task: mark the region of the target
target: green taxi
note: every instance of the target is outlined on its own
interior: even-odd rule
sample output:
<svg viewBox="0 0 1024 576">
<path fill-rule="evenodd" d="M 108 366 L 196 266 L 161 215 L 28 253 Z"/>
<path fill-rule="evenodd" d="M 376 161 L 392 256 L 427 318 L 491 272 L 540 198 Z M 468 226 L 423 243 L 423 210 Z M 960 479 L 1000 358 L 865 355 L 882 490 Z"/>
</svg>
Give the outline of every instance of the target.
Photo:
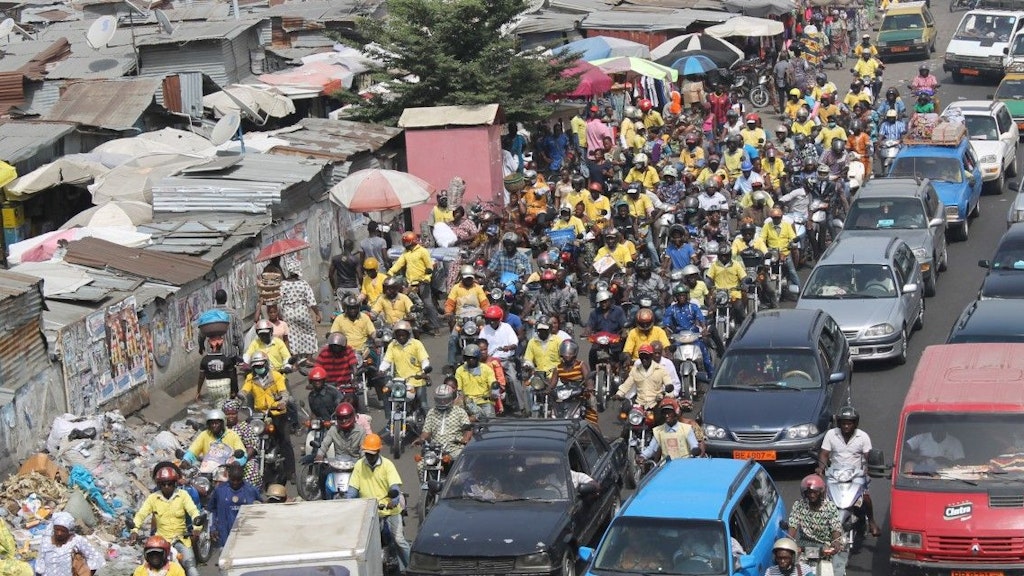
<svg viewBox="0 0 1024 576">
<path fill-rule="evenodd" d="M 994 97 L 995 100 L 1003 102 L 1020 130 L 1024 132 L 1024 73 L 1018 72 L 1006 74 L 996 90 Z"/>
<path fill-rule="evenodd" d="M 880 58 L 884 61 L 897 57 L 916 56 L 927 58 L 931 52 L 934 52 L 937 35 L 935 21 L 924 1 L 904 2 L 893 5 L 886 11 L 879 27 L 876 43 Z"/>
</svg>

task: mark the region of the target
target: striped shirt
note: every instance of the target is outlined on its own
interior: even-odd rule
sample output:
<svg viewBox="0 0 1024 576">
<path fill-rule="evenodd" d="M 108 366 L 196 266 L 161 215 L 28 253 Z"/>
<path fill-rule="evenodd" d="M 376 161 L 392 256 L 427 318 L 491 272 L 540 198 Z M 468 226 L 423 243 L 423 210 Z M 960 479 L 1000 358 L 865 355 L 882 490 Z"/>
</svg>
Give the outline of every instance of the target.
<svg viewBox="0 0 1024 576">
<path fill-rule="evenodd" d="M 327 377 L 326 381 L 335 385 L 346 385 L 351 383 L 354 369 L 356 365 L 356 357 L 355 352 L 352 347 L 346 347 L 344 352 L 340 355 L 332 353 L 329 348 L 325 347 L 320 352 L 316 359 L 315 363 L 323 368 L 327 373 Z"/>
</svg>

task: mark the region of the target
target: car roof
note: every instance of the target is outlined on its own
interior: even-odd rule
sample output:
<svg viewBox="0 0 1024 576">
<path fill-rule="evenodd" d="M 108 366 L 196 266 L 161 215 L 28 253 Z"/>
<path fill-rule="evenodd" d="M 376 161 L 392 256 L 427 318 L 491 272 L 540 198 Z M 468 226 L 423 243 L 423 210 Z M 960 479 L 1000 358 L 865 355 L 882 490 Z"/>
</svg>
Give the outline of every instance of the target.
<svg viewBox="0 0 1024 576">
<path fill-rule="evenodd" d="M 1004 233 L 997 242 L 996 251 L 1005 246 L 1006 245 L 1014 245 L 1019 246 L 1024 244 L 1024 222 L 1018 222 L 1011 225 Z"/>
<path fill-rule="evenodd" d="M 1024 327 L 1017 322 L 1008 322 L 1007 318 L 1020 318 L 1024 313 L 1024 299 L 998 299 L 976 300 L 967 305 L 953 326 L 950 336 L 1020 336 L 1024 335 Z"/>
<path fill-rule="evenodd" d="M 1002 81 L 1013 80 L 1024 80 L 1024 73 L 1020 72 L 1015 73 L 1008 73 L 1003 77 Z"/>
<path fill-rule="evenodd" d="M 979 344 L 953 344 L 933 345 L 925 348 L 917 365 L 903 404 L 903 412 L 918 411 L 930 412 L 997 409 L 1019 411 L 1024 408 L 1024 344 L 983 343 Z"/>
<path fill-rule="evenodd" d="M 730 350 L 778 348 L 805 349 L 815 347 L 813 330 L 825 313 L 817 309 L 772 309 L 758 311 L 751 315 L 738 330 L 726 353 Z"/>
<path fill-rule="evenodd" d="M 477 426 L 474 435 L 474 439 L 464 450 L 493 450 L 510 451 L 514 450 L 535 451 L 563 451 L 583 426 L 590 426 L 586 422 L 570 420 L 516 419 L 495 419 Z"/>
<path fill-rule="evenodd" d="M 841 263 L 883 263 L 888 264 L 891 259 L 894 249 L 902 242 L 897 236 L 879 235 L 862 235 L 846 236 L 840 235 L 823 254 L 817 265 L 823 265 Z"/>
<path fill-rule="evenodd" d="M 947 106 L 947 110 L 954 108 L 959 109 L 966 114 L 981 115 L 990 115 L 1001 103 L 997 101 L 981 100 L 967 100 L 965 101 L 959 101 L 952 103 Z"/>
<path fill-rule="evenodd" d="M 896 159 L 907 157 L 926 157 L 959 158 L 963 155 L 970 144 L 970 139 L 965 137 L 962 141 L 955 146 L 950 145 L 930 144 L 925 144 L 905 146 L 898 152 Z"/>
<path fill-rule="evenodd" d="M 872 178 L 865 183 L 858 192 L 854 200 L 866 197 L 907 197 L 916 198 L 920 196 L 919 192 L 921 188 L 927 180 L 925 179 L 919 180 L 912 178 Z"/>
<path fill-rule="evenodd" d="M 734 495 L 747 484 L 746 480 L 758 467 L 756 462 L 721 458 L 687 458 L 669 462 L 644 481 L 636 493 L 626 504 L 620 516 L 709 520 L 722 520 L 723 510 Z M 680 498 L 680 494 L 685 494 L 686 498 Z"/>
<path fill-rule="evenodd" d="M 918 1 L 916 2 L 901 2 L 890 7 L 886 10 L 885 15 L 892 15 L 910 13 L 919 13 L 926 9 L 927 9 L 925 1 Z"/>
</svg>

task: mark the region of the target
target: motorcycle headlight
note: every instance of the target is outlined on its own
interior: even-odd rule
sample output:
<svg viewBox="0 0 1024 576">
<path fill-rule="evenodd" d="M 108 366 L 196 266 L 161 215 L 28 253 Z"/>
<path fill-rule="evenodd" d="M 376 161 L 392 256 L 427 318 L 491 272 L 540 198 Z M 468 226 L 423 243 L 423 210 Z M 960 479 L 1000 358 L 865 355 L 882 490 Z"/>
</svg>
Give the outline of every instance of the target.
<svg viewBox="0 0 1024 576">
<path fill-rule="evenodd" d="M 435 452 L 426 452 L 423 456 L 423 462 L 425 466 L 431 467 L 436 466 L 439 462 L 439 455 Z"/>
<path fill-rule="evenodd" d="M 560 388 L 556 390 L 556 396 L 558 400 L 563 401 L 569 399 L 572 395 L 572 389 L 567 387 L 563 387 L 565 388 Z"/>
<path fill-rule="evenodd" d="M 466 322 L 463 326 L 462 331 L 464 335 L 470 336 L 474 336 L 478 333 L 479 329 L 478 325 L 474 322 Z"/>
<path fill-rule="evenodd" d="M 256 435 L 262 435 L 265 429 L 265 424 L 262 420 L 254 419 L 249 422 L 249 426 Z"/>
<path fill-rule="evenodd" d="M 725 291 L 718 291 L 715 296 L 715 300 L 718 305 L 725 305 L 729 303 L 729 293 Z"/>
<path fill-rule="evenodd" d="M 609 284 L 608 282 L 604 280 L 600 280 L 595 284 L 596 291 L 605 291 L 609 290 Z"/>
<path fill-rule="evenodd" d="M 909 532 L 894 530 L 892 529 L 890 539 L 892 548 L 893 547 L 911 548 L 918 549 L 922 548 L 923 543 L 922 534 L 915 532 Z"/>
<path fill-rule="evenodd" d="M 705 424 L 704 429 L 705 434 L 708 438 L 715 439 L 725 439 L 727 434 L 725 429 L 711 424 Z"/>
<path fill-rule="evenodd" d="M 322 428 L 322 424 L 321 420 L 317 419 L 312 419 L 310 422 L 310 429 L 313 430 L 319 430 Z"/>
<path fill-rule="evenodd" d="M 814 436 L 818 434 L 818 429 L 816 425 L 812 424 L 804 424 L 791 427 L 784 432 L 787 439 L 805 439 Z"/>
<path fill-rule="evenodd" d="M 197 491 L 201 495 L 206 495 L 210 491 L 211 487 L 211 483 L 209 479 L 202 476 L 200 476 L 193 479 L 192 484 Z"/>
<path fill-rule="evenodd" d="M 865 331 L 865 337 L 875 337 L 884 336 L 892 334 L 896 331 L 895 327 L 891 324 L 887 323 L 873 325 Z"/>
<path fill-rule="evenodd" d="M 404 398 L 406 395 L 406 384 L 398 382 L 394 382 L 391 387 L 392 397 L 395 398 Z"/>
<path fill-rule="evenodd" d="M 608 346 L 610 343 L 610 338 L 607 336 L 600 336 L 596 339 L 596 343 L 602 346 Z"/>
<path fill-rule="evenodd" d="M 519 557 L 516 560 L 516 569 L 529 568 L 534 569 L 542 567 L 546 567 L 550 565 L 550 558 L 547 552 L 539 552 Z"/>
<path fill-rule="evenodd" d="M 628 423 L 632 426 L 638 426 L 644 421 L 644 416 L 642 412 L 638 411 L 631 411 L 628 416 Z"/>
</svg>

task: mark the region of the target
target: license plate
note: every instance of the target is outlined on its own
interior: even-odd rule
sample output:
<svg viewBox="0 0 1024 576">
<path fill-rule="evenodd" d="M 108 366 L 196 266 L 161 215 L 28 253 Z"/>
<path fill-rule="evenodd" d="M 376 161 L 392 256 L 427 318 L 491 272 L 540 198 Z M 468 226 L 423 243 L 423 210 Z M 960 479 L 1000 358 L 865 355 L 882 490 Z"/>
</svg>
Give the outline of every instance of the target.
<svg viewBox="0 0 1024 576">
<path fill-rule="evenodd" d="M 909 52 L 910 48 L 905 46 L 901 46 L 897 47 L 890 48 L 893 53 L 908 52 Z"/>
<path fill-rule="evenodd" d="M 860 352 L 859 347 L 850 347 L 849 351 L 850 355 L 856 355 L 860 354 Z"/>
<path fill-rule="evenodd" d="M 733 459 L 765 461 L 775 461 L 777 457 L 775 450 L 734 450 L 733 455 Z"/>
<path fill-rule="evenodd" d="M 1022 130 L 1024 130 L 1024 122 L 1017 122 L 1018 128 Z"/>
<path fill-rule="evenodd" d="M 1004 576 L 1004 571 L 985 571 L 963 570 L 951 570 L 951 576 Z"/>
<path fill-rule="evenodd" d="M 963 68 L 959 71 L 964 75 L 975 76 L 979 76 L 980 74 L 978 70 L 974 69 L 967 68 Z"/>
</svg>

